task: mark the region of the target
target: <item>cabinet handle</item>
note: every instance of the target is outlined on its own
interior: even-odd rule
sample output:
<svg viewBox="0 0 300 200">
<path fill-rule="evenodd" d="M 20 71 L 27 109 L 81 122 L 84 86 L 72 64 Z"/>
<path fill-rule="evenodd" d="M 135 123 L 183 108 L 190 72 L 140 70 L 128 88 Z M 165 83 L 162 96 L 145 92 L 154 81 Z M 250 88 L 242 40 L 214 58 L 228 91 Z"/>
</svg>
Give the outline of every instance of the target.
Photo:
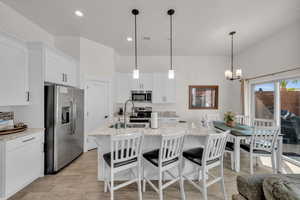
<svg viewBox="0 0 300 200">
<path fill-rule="evenodd" d="M 21 141 L 24 143 L 35 139 L 35 137 L 34 137 Z"/>
<path fill-rule="evenodd" d="M 62 80 L 64 83 L 64 77 L 65 77 L 63 72 L 62 75 Z"/>
<path fill-rule="evenodd" d="M 30 100 L 30 94 L 28 90 L 26 93 L 26 101 L 29 102 Z"/>
</svg>

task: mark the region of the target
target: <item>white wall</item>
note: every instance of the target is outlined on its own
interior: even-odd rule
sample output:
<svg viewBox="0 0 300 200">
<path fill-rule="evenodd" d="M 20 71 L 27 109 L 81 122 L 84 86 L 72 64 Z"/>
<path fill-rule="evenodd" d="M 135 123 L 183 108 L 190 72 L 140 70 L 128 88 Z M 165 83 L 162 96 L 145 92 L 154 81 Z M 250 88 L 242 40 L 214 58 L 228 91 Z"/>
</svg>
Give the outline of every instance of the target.
<svg viewBox="0 0 300 200">
<path fill-rule="evenodd" d="M 0 31 L 5 32 L 11 35 L 16 37 L 21 40 L 28 41 L 41 41 L 45 43 L 50 46 L 54 46 L 54 36 L 50 34 L 17 12 L 13 9 L 9 7 L 5 4 L 1 2 L 0 3 Z"/>
<path fill-rule="evenodd" d="M 231 82 L 224 79 L 224 72 L 229 66 L 229 57 L 209 56 L 176 56 L 174 59 L 174 66 L 176 73 L 176 104 L 166 105 L 160 105 L 152 104 L 153 108 L 159 110 L 171 110 L 176 111 L 179 116 L 185 119 L 200 119 L 205 113 L 216 112 L 215 110 L 188 110 L 188 85 L 219 85 L 219 108 L 220 114 L 231 109 L 231 103 L 233 98 L 231 94 Z M 140 73 L 147 72 L 167 72 L 169 67 L 169 56 L 145 56 L 143 57 L 139 57 L 139 65 Z M 117 64 L 117 72 L 131 72 L 134 66 L 134 58 L 129 56 L 121 56 Z M 238 99 L 240 97 L 233 97 Z"/>
<path fill-rule="evenodd" d="M 258 42 L 254 45 L 247 49 L 237 55 L 238 62 L 238 66 L 242 68 L 245 79 L 259 75 L 267 74 L 297 67 L 300 67 L 300 21 L 295 22 L 297 23 L 292 24 L 262 41 Z M 234 87 L 233 89 L 235 97 L 240 95 L 240 87 Z M 234 110 L 240 110 L 240 104 L 238 101 L 235 105 Z M 300 72 L 291 72 L 294 74 Z"/>
<path fill-rule="evenodd" d="M 59 49 L 68 55 L 72 56 L 75 59 L 79 62 L 80 58 L 80 37 L 68 36 L 58 36 L 56 37 L 55 38 L 55 47 Z"/>
</svg>

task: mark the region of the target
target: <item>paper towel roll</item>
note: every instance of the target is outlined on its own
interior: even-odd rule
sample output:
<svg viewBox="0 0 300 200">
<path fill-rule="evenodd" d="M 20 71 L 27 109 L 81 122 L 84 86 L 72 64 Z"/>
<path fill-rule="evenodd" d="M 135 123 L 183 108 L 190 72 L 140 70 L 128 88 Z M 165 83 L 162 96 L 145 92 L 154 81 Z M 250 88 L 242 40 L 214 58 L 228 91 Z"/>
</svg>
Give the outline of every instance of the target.
<svg viewBox="0 0 300 200">
<path fill-rule="evenodd" d="M 155 129 L 158 128 L 158 113 L 156 112 L 152 112 L 151 115 L 151 128 Z"/>
</svg>

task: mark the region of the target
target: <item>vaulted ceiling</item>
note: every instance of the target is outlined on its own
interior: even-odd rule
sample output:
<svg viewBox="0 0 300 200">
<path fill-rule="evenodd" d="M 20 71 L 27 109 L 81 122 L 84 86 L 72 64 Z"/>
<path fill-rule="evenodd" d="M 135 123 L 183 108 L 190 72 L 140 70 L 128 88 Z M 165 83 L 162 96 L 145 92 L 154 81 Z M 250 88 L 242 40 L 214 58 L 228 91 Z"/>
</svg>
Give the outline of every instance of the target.
<svg viewBox="0 0 300 200">
<path fill-rule="evenodd" d="M 170 8 L 174 8 L 176 12 L 174 16 L 174 54 L 179 55 L 227 55 L 230 51 L 230 40 L 228 33 L 233 30 L 237 31 L 237 42 L 238 50 L 244 49 L 262 40 L 290 24 L 295 23 L 300 19 L 300 0 L 1 0 L 6 4 L 10 6 L 52 34 L 60 36 L 61 35 L 81 36 L 101 43 L 112 47 L 121 55 L 133 55 L 133 43 L 126 40 L 126 36 L 133 36 L 133 17 L 131 13 L 131 9 L 136 8 L 140 10 L 140 15 L 138 15 L 138 31 L 139 55 L 169 55 L 168 45 L 169 33 L 169 17 L 165 12 Z M 74 15 L 74 10 L 81 10 L 85 15 L 83 18 L 79 18 Z"/>
</svg>

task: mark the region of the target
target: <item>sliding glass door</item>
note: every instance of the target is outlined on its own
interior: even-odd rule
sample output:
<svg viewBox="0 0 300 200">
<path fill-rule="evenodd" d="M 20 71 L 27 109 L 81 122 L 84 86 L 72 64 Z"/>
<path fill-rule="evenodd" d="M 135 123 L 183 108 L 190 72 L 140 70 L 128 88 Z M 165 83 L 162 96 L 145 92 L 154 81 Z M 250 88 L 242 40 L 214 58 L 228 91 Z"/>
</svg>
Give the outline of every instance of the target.
<svg viewBox="0 0 300 200">
<path fill-rule="evenodd" d="M 300 162 L 300 79 L 295 79 L 291 80 L 280 80 L 280 93 L 279 91 L 280 98 L 280 108 L 281 132 L 283 135 L 283 154 L 289 158 Z"/>
<path fill-rule="evenodd" d="M 254 84 L 252 86 L 252 94 L 251 115 L 256 118 L 267 119 L 273 119 L 280 125 L 281 129 L 281 133 L 283 136 L 283 154 L 285 158 L 300 164 L 300 78 L 296 79 L 281 80 L 270 82 Z"/>
</svg>

